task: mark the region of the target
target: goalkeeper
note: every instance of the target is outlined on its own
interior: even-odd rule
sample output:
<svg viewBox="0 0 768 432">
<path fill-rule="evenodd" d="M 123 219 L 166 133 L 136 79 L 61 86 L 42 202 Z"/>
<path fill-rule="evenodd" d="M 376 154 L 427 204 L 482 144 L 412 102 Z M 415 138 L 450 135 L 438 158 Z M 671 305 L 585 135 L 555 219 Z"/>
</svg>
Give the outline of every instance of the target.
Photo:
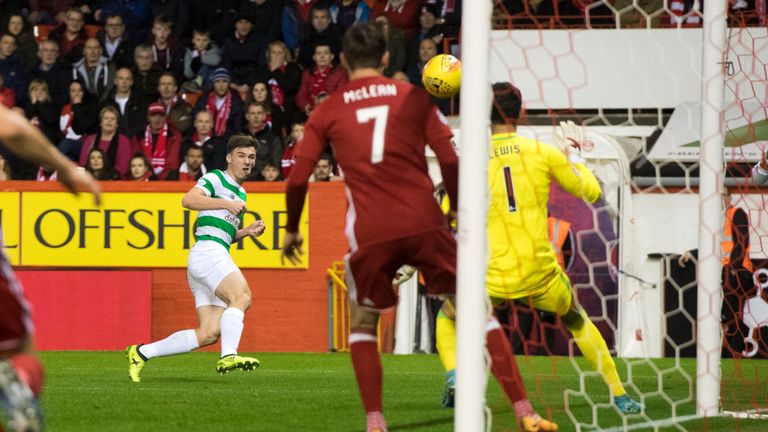
<svg viewBox="0 0 768 432">
<path fill-rule="evenodd" d="M 509 299 L 525 299 L 533 308 L 558 314 L 573 336 L 579 348 L 592 367 L 599 372 L 610 389 L 616 407 L 624 414 L 639 413 L 643 406 L 630 398 L 623 386 L 605 341 L 600 333 L 573 296 L 569 279 L 558 264 L 555 253 L 548 239 L 547 206 L 550 183 L 554 178 L 567 192 L 593 203 L 601 196 L 601 189 L 597 180 L 576 150 L 580 143 L 576 127 L 571 123 L 563 126 L 566 141 L 565 154 L 556 147 L 516 135 L 516 129 L 521 111 L 522 101 L 520 91 L 508 82 L 493 84 L 492 131 L 492 145 L 488 169 L 490 192 L 488 215 L 488 238 L 490 254 L 486 279 L 487 290 L 493 303 L 501 303 Z M 452 406 L 455 362 L 455 323 L 452 319 L 453 304 L 446 302 L 438 316 L 436 327 L 437 348 L 447 372 L 444 406 Z"/>
</svg>

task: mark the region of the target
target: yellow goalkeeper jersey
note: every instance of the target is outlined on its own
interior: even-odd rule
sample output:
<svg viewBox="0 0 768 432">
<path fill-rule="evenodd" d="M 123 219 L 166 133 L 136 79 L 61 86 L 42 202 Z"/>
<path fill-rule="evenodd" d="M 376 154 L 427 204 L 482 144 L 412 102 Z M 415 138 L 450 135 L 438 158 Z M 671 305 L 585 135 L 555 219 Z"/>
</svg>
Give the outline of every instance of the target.
<svg viewBox="0 0 768 432">
<path fill-rule="evenodd" d="M 488 215 L 488 240 L 490 252 L 486 283 L 490 296 L 511 299 L 536 295 L 559 270 L 555 253 L 548 238 L 547 223 L 547 206 L 551 179 L 555 180 L 567 191 L 590 202 L 595 202 L 601 194 L 600 184 L 590 170 L 582 163 L 571 164 L 563 152 L 554 146 L 520 136 L 515 133 L 493 134 L 488 169 L 490 193 Z"/>
</svg>

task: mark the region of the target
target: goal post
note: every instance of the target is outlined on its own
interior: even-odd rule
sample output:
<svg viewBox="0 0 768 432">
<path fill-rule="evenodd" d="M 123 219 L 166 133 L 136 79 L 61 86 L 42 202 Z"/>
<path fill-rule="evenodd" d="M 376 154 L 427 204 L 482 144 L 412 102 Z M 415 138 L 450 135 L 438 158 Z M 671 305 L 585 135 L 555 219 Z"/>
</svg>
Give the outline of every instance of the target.
<svg viewBox="0 0 768 432">
<path fill-rule="evenodd" d="M 721 311 L 723 299 L 721 283 L 722 253 L 721 249 L 722 231 L 722 202 L 720 196 L 724 183 L 724 164 L 723 145 L 725 137 L 724 107 L 726 40 L 726 1 L 708 2 L 704 15 L 702 42 L 702 81 L 700 173 L 699 196 L 699 257 L 697 271 L 698 282 L 696 340 L 697 346 L 696 415 L 709 417 L 720 415 L 720 361 L 722 344 Z"/>
<path fill-rule="evenodd" d="M 490 102 L 489 77 L 489 50 L 491 11 L 491 1 L 478 1 L 462 10 L 462 26 L 464 30 L 461 41 L 462 77 L 460 109 L 461 115 L 460 123 L 462 140 L 459 174 L 457 290 L 457 376 L 455 422 L 454 430 L 458 432 L 485 430 L 485 396 L 487 377 L 485 363 L 485 336 L 487 309 L 485 286 L 486 263 L 487 171 Z"/>
</svg>

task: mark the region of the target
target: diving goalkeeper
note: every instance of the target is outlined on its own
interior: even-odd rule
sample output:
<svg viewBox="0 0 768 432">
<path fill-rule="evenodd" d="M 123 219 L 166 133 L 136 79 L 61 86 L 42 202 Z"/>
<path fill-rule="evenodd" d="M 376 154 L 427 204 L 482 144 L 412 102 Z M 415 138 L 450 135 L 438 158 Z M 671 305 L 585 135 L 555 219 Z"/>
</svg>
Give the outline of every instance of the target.
<svg viewBox="0 0 768 432">
<path fill-rule="evenodd" d="M 488 213 L 488 240 L 490 253 L 486 281 L 487 291 L 493 302 L 498 304 L 511 299 L 520 299 L 528 302 L 534 308 L 559 315 L 593 369 L 599 372 L 610 389 L 616 407 L 624 414 L 639 413 L 643 406 L 631 398 L 623 387 L 605 340 L 573 296 L 569 279 L 559 265 L 548 237 L 547 204 L 551 180 L 555 180 L 569 193 L 593 203 L 599 198 L 602 192 L 597 180 L 585 164 L 579 153 L 567 146 L 565 154 L 556 147 L 517 135 L 516 131 L 521 112 L 522 102 L 520 91 L 509 82 L 493 84 L 492 131 L 492 147 L 489 157 L 488 174 L 490 195 Z M 447 372 L 444 406 L 452 406 L 455 362 L 455 323 L 451 318 L 453 305 L 446 301 L 437 319 L 437 348 Z M 571 144 L 577 148 L 580 143 L 570 137 Z"/>
</svg>

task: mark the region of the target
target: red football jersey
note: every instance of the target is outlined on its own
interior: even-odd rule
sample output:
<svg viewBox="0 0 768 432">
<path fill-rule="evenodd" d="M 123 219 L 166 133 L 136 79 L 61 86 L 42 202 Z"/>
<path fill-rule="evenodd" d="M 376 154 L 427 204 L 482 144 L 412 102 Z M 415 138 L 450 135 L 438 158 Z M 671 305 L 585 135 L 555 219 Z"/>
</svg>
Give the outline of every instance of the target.
<svg viewBox="0 0 768 432">
<path fill-rule="evenodd" d="M 428 174 L 425 146 L 429 145 L 438 157 L 446 186 L 452 201 L 456 199 L 458 157 L 451 141 L 452 133 L 445 118 L 432 103 L 429 96 L 423 89 L 383 77 L 369 77 L 354 80 L 336 91 L 312 113 L 305 127 L 303 140 L 297 144 L 296 155 L 297 164 L 289 180 L 288 196 L 289 230 L 294 230 L 298 222 L 297 206 L 290 203 L 296 198 L 300 199 L 298 210 L 300 214 L 303 197 L 301 185 L 306 183 L 309 173 L 306 168 L 299 172 L 299 164 L 312 166 L 330 141 L 339 165 L 344 174 L 347 190 L 348 205 L 346 234 L 351 248 L 404 237 L 446 226 L 446 220 L 433 195 L 433 184 Z"/>
</svg>

